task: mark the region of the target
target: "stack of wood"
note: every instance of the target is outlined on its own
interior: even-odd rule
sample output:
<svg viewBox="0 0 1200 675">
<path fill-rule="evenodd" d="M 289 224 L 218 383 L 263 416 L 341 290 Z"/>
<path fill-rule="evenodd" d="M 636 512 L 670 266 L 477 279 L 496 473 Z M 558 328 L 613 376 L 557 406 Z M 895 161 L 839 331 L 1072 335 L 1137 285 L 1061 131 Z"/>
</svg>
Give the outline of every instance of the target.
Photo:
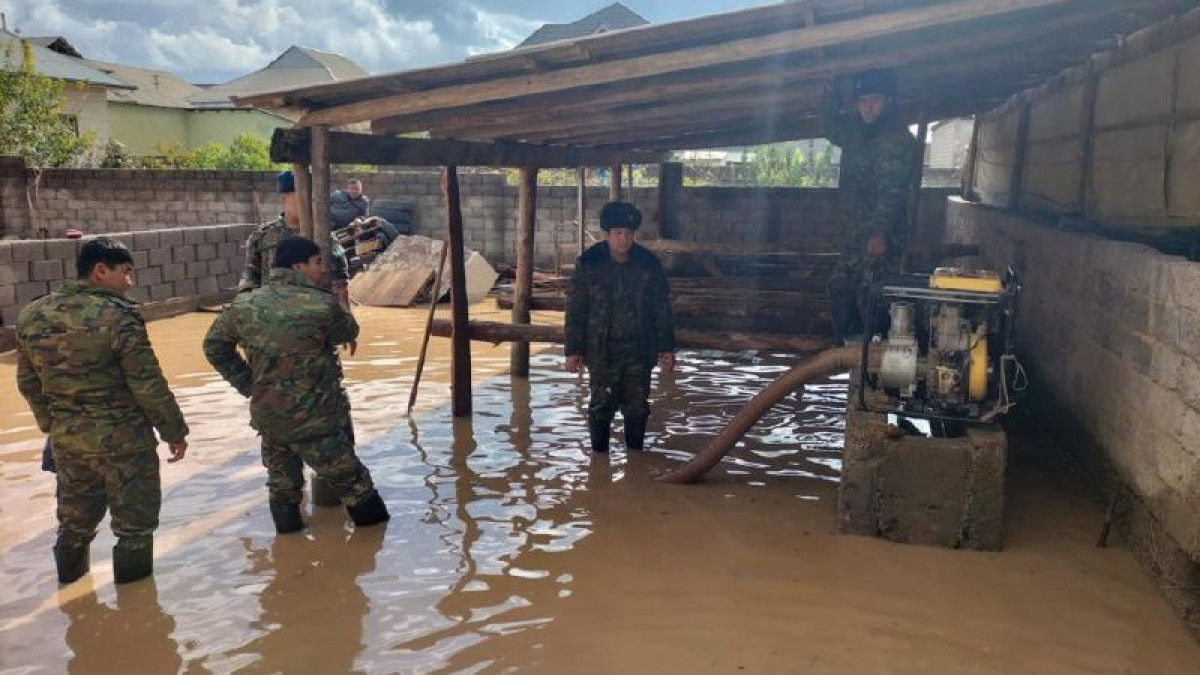
<svg viewBox="0 0 1200 675">
<path fill-rule="evenodd" d="M 768 249 L 764 247 L 706 244 L 669 240 L 642 242 L 659 257 L 670 279 L 672 307 L 677 329 L 690 332 L 731 333 L 757 333 L 824 338 L 831 336 L 831 323 L 825 285 L 837 258 L 836 254 L 806 254 Z M 566 310 L 565 287 L 535 283 L 531 309 Z M 512 293 L 501 293 L 496 300 L 501 308 L 512 307 Z"/>
</svg>

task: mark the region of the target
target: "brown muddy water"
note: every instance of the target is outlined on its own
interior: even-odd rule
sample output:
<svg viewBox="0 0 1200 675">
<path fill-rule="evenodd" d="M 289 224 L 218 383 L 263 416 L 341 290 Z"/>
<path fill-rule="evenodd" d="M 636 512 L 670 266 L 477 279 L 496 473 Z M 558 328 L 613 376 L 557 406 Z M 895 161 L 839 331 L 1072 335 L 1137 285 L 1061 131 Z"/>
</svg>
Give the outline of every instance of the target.
<svg viewBox="0 0 1200 675">
<path fill-rule="evenodd" d="M 1018 441 L 1010 473 L 1007 548 L 1002 554 L 949 551 L 833 535 L 846 380 L 815 383 L 776 407 L 710 481 L 690 487 L 654 483 L 653 475 L 685 459 L 789 361 L 778 354 L 683 354 L 676 376 L 657 379 L 648 453 L 593 457 L 585 450 L 583 381 L 562 371 L 561 349 L 535 353 L 530 381 L 509 378 L 507 346 L 474 345 L 475 415 L 453 422 L 448 407 L 448 340 L 435 339 L 417 410 L 404 416 L 425 310 L 361 309 L 361 350 L 345 364 L 362 454 L 394 516 L 386 526 L 353 532 L 340 509 L 315 509 L 307 534 L 276 537 L 266 507 L 264 477 L 244 402 L 205 365 L 198 342 L 214 315 L 194 314 L 150 324 L 151 336 L 193 431 L 187 460 L 163 467 L 164 498 L 155 580 L 114 588 L 107 520 L 93 546 L 92 574 L 60 590 L 53 576 L 53 483 L 37 464 L 41 439 L 14 385 L 14 356 L 0 356 L 0 669 L 5 673 L 395 673 L 430 672 L 663 673 L 1198 673 L 1200 651 L 1123 547 L 1094 548 L 1101 515 L 1076 480 L 1055 465 L 1035 438 Z"/>
</svg>

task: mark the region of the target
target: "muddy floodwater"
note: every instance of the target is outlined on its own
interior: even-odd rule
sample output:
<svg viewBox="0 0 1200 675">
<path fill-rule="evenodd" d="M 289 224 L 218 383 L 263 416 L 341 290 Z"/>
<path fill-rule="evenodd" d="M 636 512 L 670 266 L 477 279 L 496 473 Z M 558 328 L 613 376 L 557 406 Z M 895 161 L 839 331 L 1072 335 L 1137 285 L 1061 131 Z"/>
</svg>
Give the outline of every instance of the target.
<svg viewBox="0 0 1200 675">
<path fill-rule="evenodd" d="M 833 534 L 846 380 L 814 383 L 775 408 L 710 480 L 694 486 L 660 485 L 652 477 L 698 450 L 750 396 L 790 363 L 783 355 L 683 353 L 676 376 L 657 379 L 647 453 L 591 456 L 584 445 L 584 381 L 563 371 L 561 348 L 535 352 L 529 381 L 509 378 L 507 346 L 474 345 L 474 416 L 460 421 L 450 417 L 448 340 L 435 338 L 416 410 L 404 415 L 426 310 L 359 309 L 361 346 L 345 367 L 362 456 L 394 516 L 387 525 L 354 532 L 340 508 L 316 508 L 307 533 L 276 537 L 267 511 L 264 476 L 244 401 L 205 365 L 199 339 L 215 315 L 196 313 L 150 324 L 151 337 L 192 430 L 187 460 L 162 467 L 164 498 L 154 580 L 114 588 L 107 518 L 92 548 L 92 574 L 60 590 L 50 551 L 55 526 L 53 478 L 39 470 L 41 437 L 15 387 L 13 354 L 0 358 L 0 673 L 326 673 L 495 672 L 594 673 L 1200 673 L 1200 650 L 1122 545 L 1095 548 L 1102 512 L 1034 434 L 1018 439 L 1010 460 L 1006 550 L 1000 554 L 949 551 Z M 474 316 L 503 318 L 480 305 Z"/>
</svg>

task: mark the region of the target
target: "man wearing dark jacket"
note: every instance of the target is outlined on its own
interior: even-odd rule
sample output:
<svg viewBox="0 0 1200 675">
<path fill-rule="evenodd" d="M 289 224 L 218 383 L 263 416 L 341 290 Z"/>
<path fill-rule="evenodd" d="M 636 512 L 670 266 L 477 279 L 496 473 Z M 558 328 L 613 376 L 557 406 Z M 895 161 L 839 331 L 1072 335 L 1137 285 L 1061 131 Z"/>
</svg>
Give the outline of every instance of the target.
<svg viewBox="0 0 1200 675">
<path fill-rule="evenodd" d="M 634 233 L 641 224 L 641 214 L 631 203 L 611 202 L 602 207 L 600 219 L 607 240 L 591 247 L 578 258 L 572 277 L 566 317 L 566 370 L 577 373 L 585 365 L 589 372 L 591 394 L 588 409 L 588 424 L 592 450 L 599 453 L 608 451 L 611 424 L 617 409 L 621 410 L 625 425 L 625 444 L 630 450 L 642 450 L 650 408 L 649 399 L 651 372 L 656 362 L 666 373 L 674 369 L 674 335 L 667 280 L 659 261 L 650 251 L 634 242 Z"/>
</svg>

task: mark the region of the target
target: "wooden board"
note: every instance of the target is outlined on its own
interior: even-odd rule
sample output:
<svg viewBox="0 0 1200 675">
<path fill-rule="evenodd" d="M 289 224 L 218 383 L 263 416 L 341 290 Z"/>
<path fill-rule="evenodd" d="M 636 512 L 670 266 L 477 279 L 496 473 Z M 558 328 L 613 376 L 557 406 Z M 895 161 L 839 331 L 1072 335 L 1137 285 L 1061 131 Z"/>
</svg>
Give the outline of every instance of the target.
<svg viewBox="0 0 1200 675">
<path fill-rule="evenodd" d="M 358 304 L 370 306 L 395 306 L 406 307 L 411 306 L 418 297 L 423 294 L 433 281 L 435 271 L 433 267 L 412 269 L 389 269 L 369 270 L 353 278 L 348 286 L 351 300 Z"/>
</svg>

